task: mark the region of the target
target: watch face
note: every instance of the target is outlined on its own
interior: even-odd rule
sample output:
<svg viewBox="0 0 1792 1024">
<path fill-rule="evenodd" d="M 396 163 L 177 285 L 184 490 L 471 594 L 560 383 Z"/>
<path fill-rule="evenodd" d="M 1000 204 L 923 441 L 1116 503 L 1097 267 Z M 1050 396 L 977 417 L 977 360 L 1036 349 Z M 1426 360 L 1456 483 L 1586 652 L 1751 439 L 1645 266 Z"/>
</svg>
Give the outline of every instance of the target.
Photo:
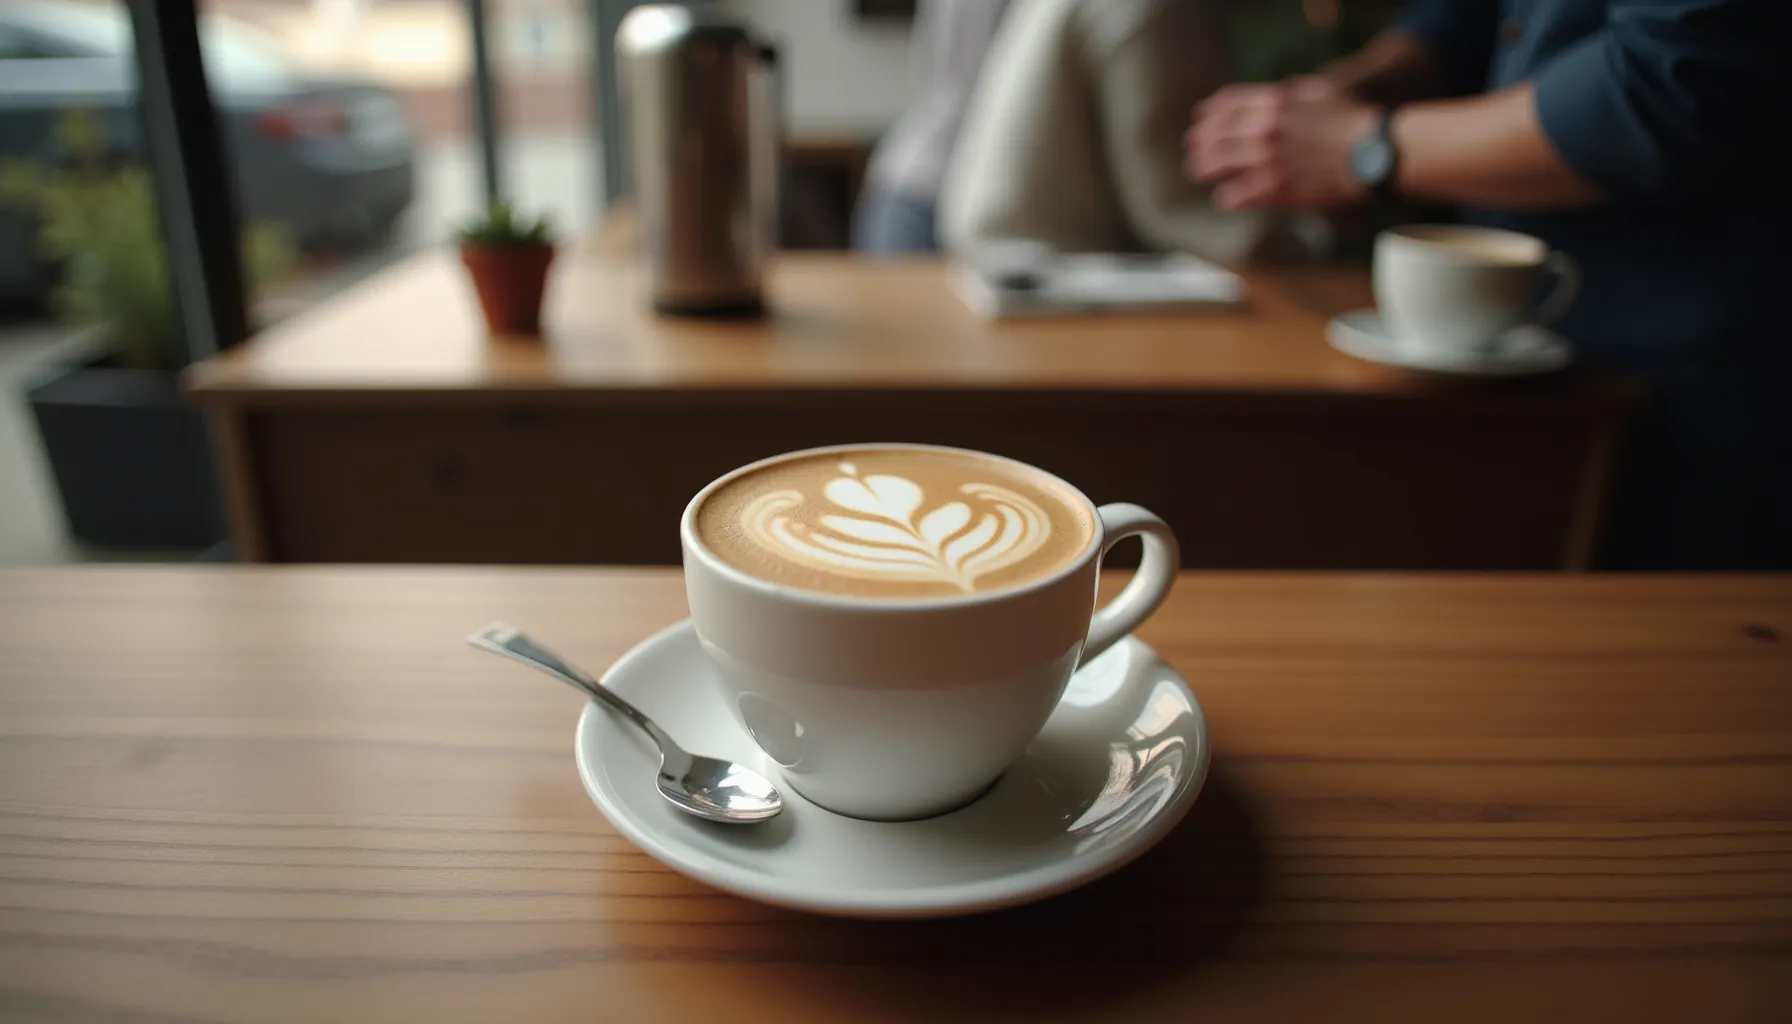
<svg viewBox="0 0 1792 1024">
<path fill-rule="evenodd" d="M 1386 182 L 1393 170 L 1395 161 L 1393 149 L 1388 140 L 1378 131 L 1365 136 L 1356 143 L 1351 153 L 1351 172 L 1356 181 L 1367 188 L 1377 188 Z"/>
</svg>

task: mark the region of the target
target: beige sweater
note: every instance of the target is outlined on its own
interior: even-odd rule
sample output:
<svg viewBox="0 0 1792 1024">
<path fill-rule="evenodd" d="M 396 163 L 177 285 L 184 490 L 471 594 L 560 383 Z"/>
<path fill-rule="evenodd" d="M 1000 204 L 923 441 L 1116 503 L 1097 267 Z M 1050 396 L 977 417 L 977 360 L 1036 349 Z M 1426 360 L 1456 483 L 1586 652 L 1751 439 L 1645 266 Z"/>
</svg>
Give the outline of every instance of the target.
<svg viewBox="0 0 1792 1024">
<path fill-rule="evenodd" d="M 990 49 L 942 189 L 939 217 L 942 241 L 950 252 L 997 240 L 1038 240 L 1063 251 L 1183 250 L 1230 264 L 1288 250 L 1291 236 L 1285 217 L 1221 213 L 1209 205 L 1206 188 L 1190 183 L 1183 173 L 1184 138 L 1197 103 L 1232 78 L 1223 0 L 1014 0 Z"/>
</svg>

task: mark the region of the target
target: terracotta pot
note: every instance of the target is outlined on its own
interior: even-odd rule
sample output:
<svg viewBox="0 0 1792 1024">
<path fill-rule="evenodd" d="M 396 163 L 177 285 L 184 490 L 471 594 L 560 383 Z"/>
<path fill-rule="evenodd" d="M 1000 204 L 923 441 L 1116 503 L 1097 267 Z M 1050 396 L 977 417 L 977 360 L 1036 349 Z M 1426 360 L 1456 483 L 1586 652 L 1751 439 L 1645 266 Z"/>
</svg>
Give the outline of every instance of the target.
<svg viewBox="0 0 1792 1024">
<path fill-rule="evenodd" d="M 494 335 L 539 335 L 542 303 L 548 270 L 554 256 L 554 247 L 545 244 L 477 245 L 461 243 L 461 258 L 469 271 L 490 331 Z"/>
</svg>

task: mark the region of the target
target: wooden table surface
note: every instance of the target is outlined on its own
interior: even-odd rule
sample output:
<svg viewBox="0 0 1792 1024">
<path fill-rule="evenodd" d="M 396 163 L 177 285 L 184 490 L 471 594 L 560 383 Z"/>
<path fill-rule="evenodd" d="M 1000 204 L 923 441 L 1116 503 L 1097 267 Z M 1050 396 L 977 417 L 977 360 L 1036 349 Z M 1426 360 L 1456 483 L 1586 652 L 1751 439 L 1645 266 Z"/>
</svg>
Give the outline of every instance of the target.
<svg viewBox="0 0 1792 1024">
<path fill-rule="evenodd" d="M 788 450 L 870 440 L 923 441 L 999 452 L 1059 473 L 1100 501 L 1125 500 L 1150 506 L 1179 530 L 1188 568 L 1502 569 L 1584 568 L 1593 562 L 1608 489 L 1639 394 L 1626 382 L 1585 367 L 1540 380 L 1461 382 L 1374 366 L 1334 352 L 1323 339 L 1328 316 L 1370 304 L 1368 274 L 1359 268 L 1250 271 L 1250 301 L 1243 308 L 992 323 L 978 318 L 954 295 L 941 261 L 868 261 L 845 254 L 781 254 L 770 280 L 774 314 L 763 321 L 718 321 L 654 315 L 646 304 L 636 249 L 625 230 L 590 236 L 561 253 L 550 290 L 546 340 L 486 337 L 463 269 L 449 250 L 420 253 L 191 371 L 188 385 L 216 422 L 237 551 L 251 562 L 673 564 L 676 539 L 661 529 L 699 487 L 731 468 Z"/>
<path fill-rule="evenodd" d="M 1237 309 L 989 322 L 972 313 L 946 284 L 946 266 L 937 260 L 868 261 L 841 254 L 785 253 L 777 260 L 771 280 L 772 317 L 746 322 L 657 316 L 647 304 L 639 261 L 595 238 L 561 252 L 550 287 L 544 339 L 489 339 L 457 255 L 445 248 L 414 256 L 354 290 L 278 325 L 190 373 L 191 391 L 209 403 L 256 406 L 329 396 L 345 402 L 372 401 L 395 392 L 443 401 L 492 401 L 493 394 L 655 395 L 671 390 L 734 389 L 806 392 L 811 390 L 1102 391 L 1444 396 L 1453 403 L 1471 400 L 1476 391 L 1352 359 L 1329 348 L 1322 330 L 1330 315 L 1372 304 L 1366 272 L 1352 268 L 1250 272 L 1249 303 Z M 1628 402 L 1635 394 L 1609 377 L 1569 375 L 1568 386 L 1502 390 L 1502 401 L 1585 400 L 1588 391 Z"/>
<path fill-rule="evenodd" d="M 1143 632 L 1191 681 L 1209 716 L 1216 755 L 1212 777 L 1188 819 L 1155 852 L 1096 886 L 1027 908 L 959 921 L 868 923 L 810 917 L 725 896 L 660 867 L 615 834 L 584 796 L 571 760 L 578 697 L 462 647 L 466 632 L 501 613 L 597 668 L 685 610 L 671 571 L 153 567 L 0 573 L 0 1019 L 40 1021 L 842 1021 L 1052 1019 L 1119 1021 L 1792 1021 L 1792 579 L 1189 575 Z"/>
</svg>

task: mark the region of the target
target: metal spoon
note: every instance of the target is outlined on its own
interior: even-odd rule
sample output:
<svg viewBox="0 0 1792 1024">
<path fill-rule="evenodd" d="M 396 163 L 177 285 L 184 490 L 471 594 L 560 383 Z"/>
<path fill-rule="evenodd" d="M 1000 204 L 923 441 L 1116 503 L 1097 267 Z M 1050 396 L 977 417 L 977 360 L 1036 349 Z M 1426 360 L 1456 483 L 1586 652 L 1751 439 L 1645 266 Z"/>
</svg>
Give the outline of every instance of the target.
<svg viewBox="0 0 1792 1024">
<path fill-rule="evenodd" d="M 662 759 L 656 778 L 659 791 L 672 804 L 685 812 L 711 821 L 748 824 L 775 817 L 782 809 L 781 795 L 765 777 L 738 763 L 690 754 L 676 744 L 663 729 L 627 701 L 513 626 L 496 621 L 468 638 L 472 646 L 528 665 L 565 682 L 615 711 L 646 733 L 658 746 Z"/>
</svg>

